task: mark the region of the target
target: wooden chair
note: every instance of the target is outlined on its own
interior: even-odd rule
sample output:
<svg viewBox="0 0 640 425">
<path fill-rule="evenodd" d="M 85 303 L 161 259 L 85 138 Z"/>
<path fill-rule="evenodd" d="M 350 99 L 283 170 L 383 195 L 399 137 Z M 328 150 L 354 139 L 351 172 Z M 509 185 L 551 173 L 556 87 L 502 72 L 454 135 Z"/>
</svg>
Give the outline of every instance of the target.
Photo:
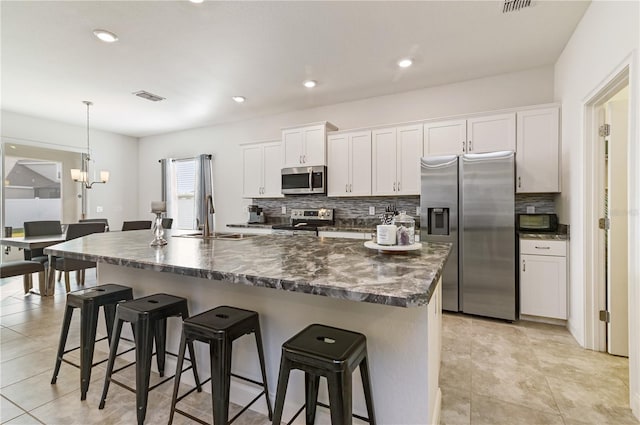
<svg viewBox="0 0 640 425">
<path fill-rule="evenodd" d="M 152 221 L 148 220 L 144 220 L 146 221 L 125 221 L 123 222 L 122 231 L 141 230 L 151 229 L 152 227 Z"/>
<path fill-rule="evenodd" d="M 61 222 L 57 220 L 50 220 L 46 221 L 32 221 L 23 223 L 24 233 L 25 237 L 53 235 L 62 234 L 62 229 Z M 24 249 L 24 259 L 28 261 L 34 261 L 44 265 L 48 260 L 48 256 L 44 254 L 43 250 L 44 248 L 29 250 L 31 249 Z M 46 267 L 43 268 L 39 275 L 39 282 L 46 282 L 47 276 Z M 30 287 L 25 293 L 32 288 Z"/>
<path fill-rule="evenodd" d="M 23 276 L 24 294 L 28 293 L 32 287 L 32 273 L 39 273 L 39 285 L 41 294 L 45 295 L 44 265 L 40 262 L 25 260 L 19 260 L 0 264 L 0 278 L 12 277 L 21 275 Z"/>
<path fill-rule="evenodd" d="M 162 218 L 162 225 L 163 229 L 171 229 L 173 221 L 173 219 L 171 218 Z"/>
<path fill-rule="evenodd" d="M 49 279 L 50 287 L 53 287 L 53 274 L 56 269 L 65 273 L 65 284 L 66 292 L 70 292 L 70 280 L 69 271 L 76 271 L 76 279 L 79 284 L 84 285 L 86 269 L 97 267 L 95 262 L 80 260 L 55 257 L 52 262 L 48 264 L 49 270 Z M 67 241 L 91 234 L 96 233 L 102 233 L 106 230 L 103 222 L 92 222 L 90 223 L 74 223 L 68 225 L 66 236 Z"/>
<path fill-rule="evenodd" d="M 93 218 L 91 219 L 81 219 L 80 218 L 79 223 L 104 223 L 105 227 L 105 232 L 109 232 L 109 226 L 108 219 L 104 218 Z"/>
</svg>

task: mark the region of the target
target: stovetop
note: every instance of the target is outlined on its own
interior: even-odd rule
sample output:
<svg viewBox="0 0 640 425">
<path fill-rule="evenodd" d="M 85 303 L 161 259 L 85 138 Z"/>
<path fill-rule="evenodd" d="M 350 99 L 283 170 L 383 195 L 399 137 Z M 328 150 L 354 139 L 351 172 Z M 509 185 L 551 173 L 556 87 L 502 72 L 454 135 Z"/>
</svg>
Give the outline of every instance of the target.
<svg viewBox="0 0 640 425">
<path fill-rule="evenodd" d="M 322 208 L 320 209 L 291 209 L 290 224 L 282 224 L 272 226 L 272 229 L 279 230 L 285 230 L 308 231 L 317 232 L 317 227 L 332 225 L 335 223 L 334 218 L 334 210 Z"/>
</svg>

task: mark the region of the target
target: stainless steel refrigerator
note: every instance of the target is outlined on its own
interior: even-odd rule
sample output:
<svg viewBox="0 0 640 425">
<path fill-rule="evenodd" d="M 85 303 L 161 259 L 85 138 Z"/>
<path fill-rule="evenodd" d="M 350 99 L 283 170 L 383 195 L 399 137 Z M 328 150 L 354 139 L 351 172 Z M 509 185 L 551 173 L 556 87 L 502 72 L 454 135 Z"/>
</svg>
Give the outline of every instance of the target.
<svg viewBox="0 0 640 425">
<path fill-rule="evenodd" d="M 421 194 L 421 241 L 452 242 L 452 252 L 443 271 L 443 309 L 508 320 L 517 319 L 516 257 L 514 198 L 515 153 L 511 152 L 495 152 L 483 154 L 469 154 L 457 156 L 422 157 Z"/>
</svg>

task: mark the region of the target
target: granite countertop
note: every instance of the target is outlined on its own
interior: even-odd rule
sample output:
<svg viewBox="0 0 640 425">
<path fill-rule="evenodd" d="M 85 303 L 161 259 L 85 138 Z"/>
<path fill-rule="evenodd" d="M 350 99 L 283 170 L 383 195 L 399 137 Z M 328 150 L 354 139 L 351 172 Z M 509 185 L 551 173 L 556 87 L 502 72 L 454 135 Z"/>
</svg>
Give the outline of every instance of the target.
<svg viewBox="0 0 640 425">
<path fill-rule="evenodd" d="M 569 239 L 567 234 L 548 232 L 550 233 L 530 233 L 519 233 L 519 237 L 522 239 L 545 240 L 567 240 Z"/>
<path fill-rule="evenodd" d="M 451 247 L 446 243 L 423 243 L 423 249 L 400 255 L 388 255 L 364 247 L 362 240 L 327 238 L 313 236 L 261 235 L 241 240 L 209 240 L 175 237 L 176 231 L 166 231 L 168 245 L 155 248 L 148 246 L 153 237 L 149 230 L 99 233 L 55 245 L 45 249 L 45 254 L 136 268 L 289 291 L 313 294 L 359 302 L 367 302 L 402 307 L 419 307 L 427 304 L 436 287 Z"/>
</svg>

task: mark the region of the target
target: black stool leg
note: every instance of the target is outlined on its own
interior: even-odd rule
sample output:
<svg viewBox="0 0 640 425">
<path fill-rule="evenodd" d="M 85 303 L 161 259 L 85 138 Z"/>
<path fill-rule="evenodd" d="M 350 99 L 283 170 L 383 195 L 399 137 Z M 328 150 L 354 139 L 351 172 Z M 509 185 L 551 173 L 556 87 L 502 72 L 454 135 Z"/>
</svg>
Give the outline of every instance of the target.
<svg viewBox="0 0 640 425">
<path fill-rule="evenodd" d="M 273 425 L 280 425 L 281 423 L 283 410 L 290 373 L 290 362 L 282 355 L 279 374 L 278 383 L 276 393 L 276 398 L 275 405 L 272 422 Z"/>
<path fill-rule="evenodd" d="M 368 416 L 370 425 L 376 425 L 376 423 L 373 405 L 373 400 L 372 396 L 370 379 L 368 366 L 368 362 L 366 354 L 359 366 L 362 381 L 363 385 L 364 393 Z"/>
<path fill-rule="evenodd" d="M 256 326 L 254 332 L 256 343 L 260 364 L 262 376 L 262 380 L 264 384 L 265 397 L 268 410 L 268 416 L 271 421 L 273 413 L 269 395 L 265 363 L 264 352 L 262 342 L 261 330 L 260 328 L 259 319 L 256 319 Z"/>
<path fill-rule="evenodd" d="M 184 358 L 186 349 L 187 341 L 186 335 L 183 330 L 181 337 L 174 381 L 174 388 L 173 392 L 171 408 L 169 417 L 168 424 L 171 425 L 173 420 L 174 415 L 178 396 L 179 388 L 182 372 Z M 196 383 L 199 388 L 199 382 L 196 377 Z M 193 357 L 193 352 L 189 354 Z"/>
<path fill-rule="evenodd" d="M 228 422 L 228 414 L 230 386 L 231 368 L 231 341 L 225 338 L 210 342 L 210 364 L 211 372 L 213 413 L 214 425 L 226 425 Z"/>
<path fill-rule="evenodd" d="M 121 332 L 123 323 L 123 320 L 119 319 L 117 312 L 114 320 L 115 326 L 114 332 L 112 336 L 112 340 L 110 346 L 110 350 L 104 384 L 101 400 L 99 406 L 99 410 L 104 408 L 112 374 L 117 353 L 117 350 Z"/>
<path fill-rule="evenodd" d="M 63 322 L 57 355 L 56 362 L 51 383 L 52 384 L 56 384 L 57 378 L 60 368 L 65 348 L 73 312 L 74 307 L 67 305 L 65 310 L 65 314 Z"/>
<path fill-rule="evenodd" d="M 80 338 L 81 350 L 80 368 L 81 380 L 81 400 L 85 400 L 90 381 L 93 359 L 94 350 L 99 308 L 92 302 L 85 304 L 81 311 L 81 334 Z"/>
<path fill-rule="evenodd" d="M 114 304 L 103 305 L 103 311 L 106 325 L 107 335 L 107 339 L 110 344 L 112 339 L 114 321 L 115 317 L 115 313 L 116 305 Z"/>
<path fill-rule="evenodd" d="M 154 335 L 156 351 L 156 359 L 159 373 L 160 377 L 164 377 L 164 373 L 166 358 L 166 319 L 160 319 L 155 322 L 154 328 Z"/>
<path fill-rule="evenodd" d="M 150 380 L 152 350 L 153 346 L 154 332 L 146 318 L 136 321 L 136 397 L 137 419 L 138 425 L 142 425 L 145 419 L 148 399 L 149 380 Z"/>
<path fill-rule="evenodd" d="M 329 393 L 331 420 L 332 424 L 351 425 L 352 423 L 352 380 L 351 373 L 348 371 L 342 372 L 332 373 L 327 376 Z"/>
<path fill-rule="evenodd" d="M 188 341 L 187 346 L 189 350 L 190 360 L 193 371 L 194 379 L 196 384 L 197 392 L 202 392 L 202 389 L 197 370 L 195 353 L 193 341 Z"/>
<path fill-rule="evenodd" d="M 319 384 L 319 376 L 311 373 L 305 372 L 305 403 L 306 421 L 306 425 L 313 425 L 315 422 L 317 403 Z"/>
</svg>

